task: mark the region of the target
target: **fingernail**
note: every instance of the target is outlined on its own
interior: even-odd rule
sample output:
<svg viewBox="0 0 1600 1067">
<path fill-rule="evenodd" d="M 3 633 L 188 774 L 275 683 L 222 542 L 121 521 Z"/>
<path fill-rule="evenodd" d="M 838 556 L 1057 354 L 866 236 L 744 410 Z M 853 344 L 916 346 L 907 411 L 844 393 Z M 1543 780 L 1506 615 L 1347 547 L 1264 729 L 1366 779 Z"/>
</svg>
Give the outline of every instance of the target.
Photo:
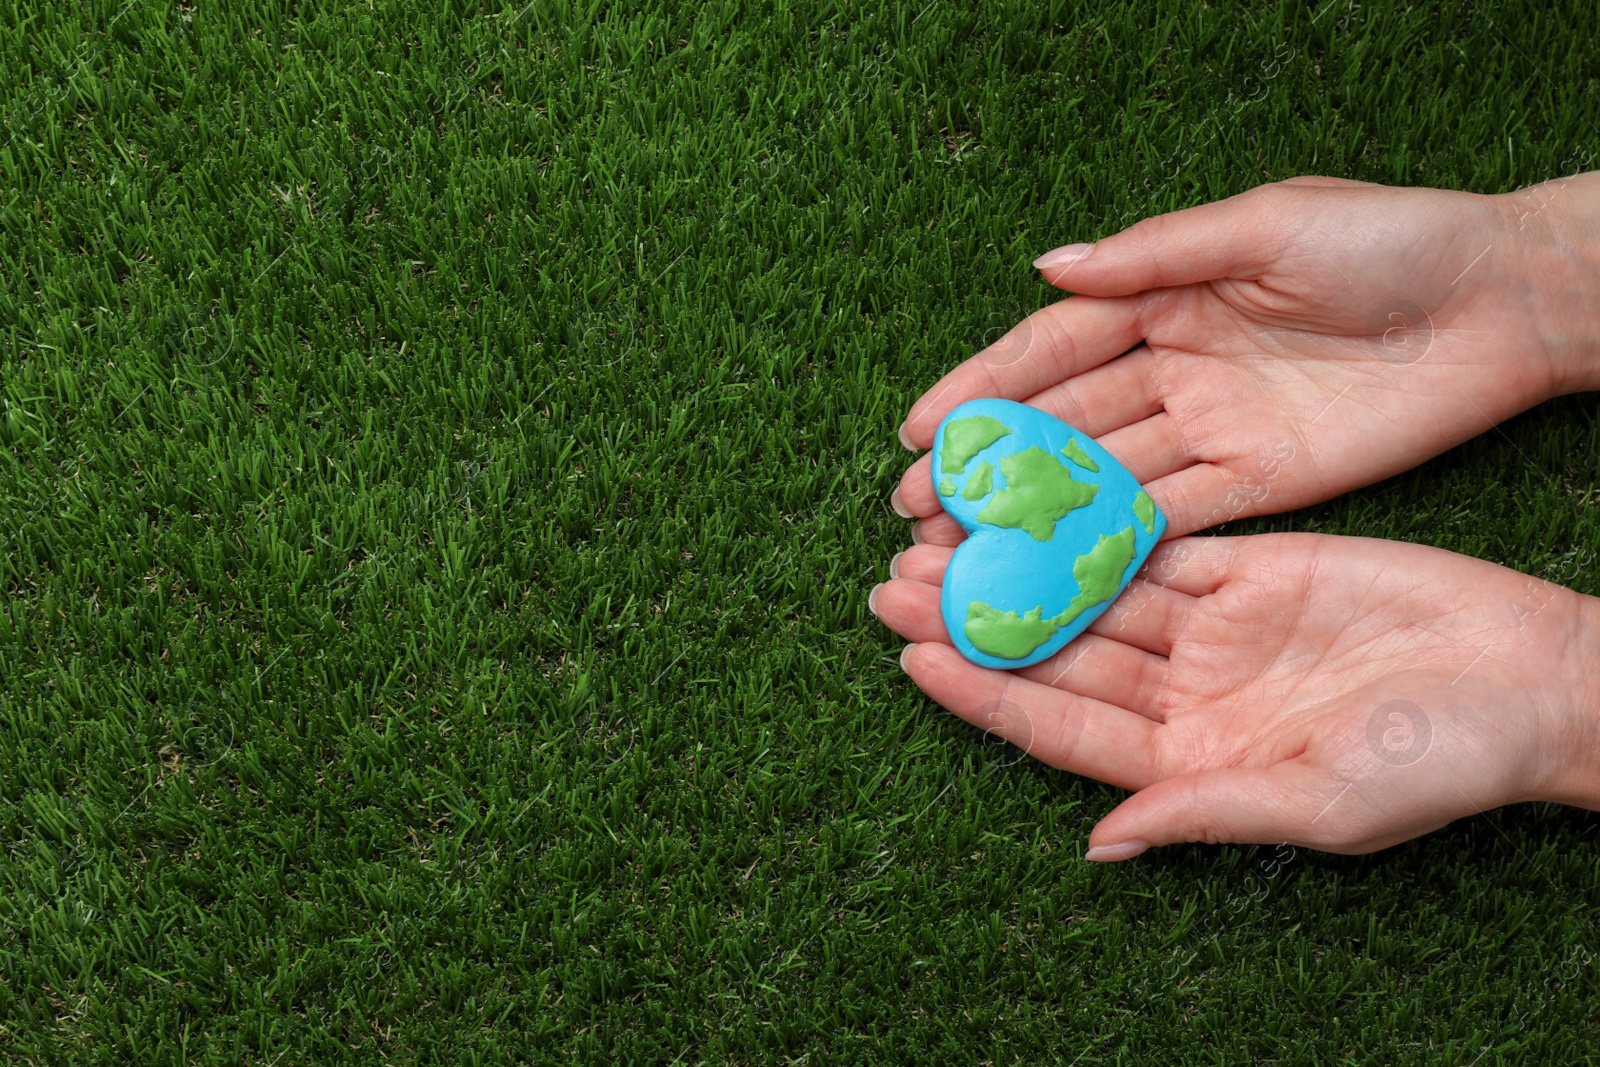
<svg viewBox="0 0 1600 1067">
<path fill-rule="evenodd" d="M 1084 855 L 1084 860 L 1096 862 L 1114 862 L 1133 858 L 1141 854 L 1150 847 L 1148 842 L 1135 839 L 1113 844 L 1089 848 Z"/>
<path fill-rule="evenodd" d="M 909 438 L 904 421 L 897 430 L 897 435 L 900 442 L 906 450 L 915 451 L 918 449 Z"/>
<path fill-rule="evenodd" d="M 900 658 L 900 664 L 903 670 L 909 672 L 908 659 L 913 649 L 917 647 L 915 643 L 909 643 L 903 648 Z"/>
<path fill-rule="evenodd" d="M 889 572 L 891 579 L 895 579 L 899 578 L 898 568 L 901 560 L 905 553 L 902 551 L 894 555 L 891 559 L 889 566 Z"/>
<path fill-rule="evenodd" d="M 868 602 L 869 609 L 875 616 L 879 615 L 876 606 L 876 601 L 880 591 L 883 587 L 882 583 L 874 586 L 869 593 Z"/>
<path fill-rule="evenodd" d="M 1037 269 L 1045 269 L 1073 264 L 1087 257 L 1094 248 L 1094 244 L 1077 243 L 1053 249 L 1034 260 L 1032 265 Z"/>
<path fill-rule="evenodd" d="M 920 523 L 913 527 L 911 533 L 911 539 L 914 545 L 920 545 L 925 543 L 920 532 Z"/>
<path fill-rule="evenodd" d="M 913 513 L 904 505 L 901 496 L 900 490 L 897 487 L 891 494 L 890 504 L 892 508 L 900 517 L 909 519 L 914 517 Z"/>
</svg>

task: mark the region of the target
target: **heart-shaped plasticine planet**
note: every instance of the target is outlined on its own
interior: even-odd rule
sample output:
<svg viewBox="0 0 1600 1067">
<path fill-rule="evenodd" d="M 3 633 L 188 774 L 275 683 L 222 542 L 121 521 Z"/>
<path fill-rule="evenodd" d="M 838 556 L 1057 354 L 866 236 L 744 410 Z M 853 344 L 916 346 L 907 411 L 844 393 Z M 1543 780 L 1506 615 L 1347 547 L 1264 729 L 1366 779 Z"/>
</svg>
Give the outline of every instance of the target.
<svg viewBox="0 0 1600 1067">
<path fill-rule="evenodd" d="M 984 667 L 1014 669 L 1042 661 L 1061 649 L 1105 611 L 1158 543 L 1168 523 L 1143 489 L 1117 461 L 1086 434 L 1035 408 L 1002 399 L 980 399 L 961 404 L 939 424 L 932 454 L 932 478 L 942 506 L 969 534 L 956 549 L 944 577 L 941 610 L 953 644 L 967 659 Z"/>
</svg>

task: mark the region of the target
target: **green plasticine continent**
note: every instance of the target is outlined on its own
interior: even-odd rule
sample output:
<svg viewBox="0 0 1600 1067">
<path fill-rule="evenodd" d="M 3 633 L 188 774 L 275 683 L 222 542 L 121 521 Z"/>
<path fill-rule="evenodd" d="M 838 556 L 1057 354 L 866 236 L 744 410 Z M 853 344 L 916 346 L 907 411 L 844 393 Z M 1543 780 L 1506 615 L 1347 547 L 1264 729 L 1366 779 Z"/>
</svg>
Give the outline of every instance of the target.
<svg viewBox="0 0 1600 1067">
<path fill-rule="evenodd" d="M 1038 542 L 1052 539 L 1056 522 L 1074 509 L 1089 504 L 1098 492 L 1098 486 L 1075 481 L 1067 467 L 1048 452 L 1036 446 L 1001 458 L 1000 465 L 1007 487 L 997 492 L 986 507 L 977 517 L 977 521 L 999 527 L 1025 530 Z"/>
<path fill-rule="evenodd" d="M 1134 514 L 1144 528 L 1147 534 L 1154 534 L 1155 528 L 1155 508 L 1152 500 L 1145 491 L 1141 490 L 1135 498 L 1133 505 Z"/>
<path fill-rule="evenodd" d="M 993 485 L 993 466 L 985 460 L 974 471 L 969 477 L 966 485 L 961 495 L 965 500 L 976 501 L 991 492 Z"/>
<path fill-rule="evenodd" d="M 1042 617 L 1042 605 L 1019 616 L 1015 611 L 1001 612 L 985 603 L 974 601 L 969 603 L 965 631 L 972 644 L 986 654 L 1005 659 L 1021 659 L 1050 639 L 1059 628 L 1067 625 L 1086 609 L 1112 599 L 1120 589 L 1122 575 L 1134 558 L 1135 541 L 1134 528 L 1130 526 L 1115 536 L 1101 535 L 1095 547 L 1076 560 L 1072 571 L 1081 591 L 1060 614 L 1048 619 Z"/>
<path fill-rule="evenodd" d="M 1065 626 L 1088 608 L 1112 599 L 1120 591 L 1122 575 L 1135 555 L 1135 533 L 1131 525 L 1114 536 L 1101 535 L 1095 547 L 1077 559 L 1072 572 L 1079 586 L 1080 592 L 1062 613 L 1053 620 L 1057 626 Z"/>
<path fill-rule="evenodd" d="M 1099 466 L 1082 448 L 1074 439 L 1061 449 L 1061 452 L 1077 465 L 1092 472 L 1099 472 Z"/>
<path fill-rule="evenodd" d="M 1042 619 L 1042 607 L 1036 607 L 1020 617 L 1015 611 L 1001 612 L 983 603 L 974 601 L 969 604 L 965 630 L 967 636 L 977 648 L 990 655 L 1008 659 L 1020 659 L 1054 636 L 1058 628 L 1053 621 Z"/>
<path fill-rule="evenodd" d="M 1010 428 L 996 419 L 986 416 L 974 416 L 949 423 L 945 429 L 940 473 L 947 475 L 961 473 L 972 458 L 985 448 L 1012 432 Z"/>
<path fill-rule="evenodd" d="M 954 495 L 955 491 L 955 485 L 950 477 L 946 476 L 941 479 L 939 487 L 939 495 L 947 497 Z"/>
</svg>

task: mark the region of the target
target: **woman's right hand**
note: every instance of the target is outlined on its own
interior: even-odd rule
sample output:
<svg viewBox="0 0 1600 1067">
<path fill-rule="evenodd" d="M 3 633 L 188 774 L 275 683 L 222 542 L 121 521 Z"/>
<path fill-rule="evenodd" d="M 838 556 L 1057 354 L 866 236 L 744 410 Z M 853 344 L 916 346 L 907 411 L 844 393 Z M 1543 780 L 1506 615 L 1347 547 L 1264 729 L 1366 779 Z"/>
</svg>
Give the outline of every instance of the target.
<svg viewBox="0 0 1600 1067">
<path fill-rule="evenodd" d="M 939 421 L 959 403 L 987 395 L 1022 400 L 1094 436 L 1143 483 L 1169 520 L 1169 538 L 1236 518 L 1303 507 L 1403 471 L 1552 396 L 1600 384 L 1600 171 L 1501 196 L 1391 187 L 1313 176 L 1264 186 L 1226 200 L 1147 219 L 1094 245 L 1056 249 L 1035 263 L 1049 282 L 1077 294 L 1031 315 L 994 344 L 954 369 L 917 401 L 899 432 L 906 447 L 929 448 Z M 951 546 L 965 537 L 958 525 L 941 511 L 925 455 L 912 465 L 892 498 L 897 512 L 920 518 L 916 539 Z"/>
<path fill-rule="evenodd" d="M 1344 853 L 1373 852 L 1460 818 L 1518 801 L 1556 801 L 1600 809 L 1600 601 L 1477 559 L 1401 542 L 1299 533 L 1178 539 L 1158 546 L 1131 585 L 1087 630 L 1049 660 L 1010 672 L 970 664 L 952 647 L 939 605 L 950 548 L 915 546 L 891 563 L 892 580 L 874 590 L 868 602 L 883 622 L 912 642 L 900 660 L 915 684 L 946 709 L 1051 765 L 1136 791 L 1093 829 L 1088 859 L 1126 859 L 1150 847 L 1185 841 L 1285 843 Z"/>
</svg>

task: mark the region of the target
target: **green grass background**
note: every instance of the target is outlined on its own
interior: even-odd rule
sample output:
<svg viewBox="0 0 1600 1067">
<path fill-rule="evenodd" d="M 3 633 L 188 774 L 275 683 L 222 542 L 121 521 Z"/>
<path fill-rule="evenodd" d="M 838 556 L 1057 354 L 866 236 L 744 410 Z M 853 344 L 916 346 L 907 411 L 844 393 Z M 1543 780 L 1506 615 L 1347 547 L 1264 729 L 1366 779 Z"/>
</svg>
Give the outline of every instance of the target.
<svg viewBox="0 0 1600 1067">
<path fill-rule="evenodd" d="M 1286 849 L 1179 847 L 1111 868 L 1080 861 L 1087 831 L 1120 792 L 1036 765 L 928 703 L 896 668 L 900 643 L 868 615 L 865 595 L 908 536 L 886 499 L 908 458 L 893 433 L 908 404 L 946 369 L 1056 295 L 1028 266 L 1043 249 L 1111 233 L 1136 219 L 1306 172 L 1497 193 L 1596 165 L 1600 100 L 1592 7 L 1582 3 L 1290 4 L 677 4 L 10 1 L 0 23 L 0 1061 L 23 1063 L 843 1062 L 1568 1063 L 1596 1056 L 1600 879 L 1594 815 L 1531 805 L 1481 816 L 1373 857 L 1348 859 Z M 1592 396 L 1546 405 L 1405 476 L 1312 510 L 1228 527 L 1372 534 L 1431 543 L 1600 592 L 1600 427 Z"/>
</svg>

